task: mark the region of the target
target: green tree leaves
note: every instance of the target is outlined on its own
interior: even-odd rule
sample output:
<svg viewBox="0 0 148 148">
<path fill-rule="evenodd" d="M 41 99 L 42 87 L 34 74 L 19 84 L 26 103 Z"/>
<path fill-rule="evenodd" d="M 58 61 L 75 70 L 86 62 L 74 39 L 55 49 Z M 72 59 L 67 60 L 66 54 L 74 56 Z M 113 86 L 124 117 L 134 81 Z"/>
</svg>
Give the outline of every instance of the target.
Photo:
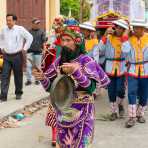
<svg viewBox="0 0 148 148">
<path fill-rule="evenodd" d="M 86 0 L 61 0 L 60 1 L 60 11 L 62 15 L 67 16 L 69 15 L 69 11 L 71 10 L 71 16 L 80 21 L 85 21 L 89 19 L 90 9 L 90 7 L 89 2 L 88 4 Z M 84 1 L 83 6 L 80 6 L 81 2 L 82 1 Z M 83 15 L 82 16 L 82 17 L 79 16 Z"/>
</svg>

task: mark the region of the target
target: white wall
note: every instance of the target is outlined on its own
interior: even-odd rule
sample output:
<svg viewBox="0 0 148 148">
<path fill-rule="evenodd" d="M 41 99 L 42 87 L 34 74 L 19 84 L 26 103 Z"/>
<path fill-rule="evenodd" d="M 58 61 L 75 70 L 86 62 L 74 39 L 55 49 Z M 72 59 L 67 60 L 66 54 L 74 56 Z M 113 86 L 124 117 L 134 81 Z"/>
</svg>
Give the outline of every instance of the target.
<svg viewBox="0 0 148 148">
<path fill-rule="evenodd" d="M 6 23 L 6 0 L 0 0 L 0 30 Z"/>
</svg>

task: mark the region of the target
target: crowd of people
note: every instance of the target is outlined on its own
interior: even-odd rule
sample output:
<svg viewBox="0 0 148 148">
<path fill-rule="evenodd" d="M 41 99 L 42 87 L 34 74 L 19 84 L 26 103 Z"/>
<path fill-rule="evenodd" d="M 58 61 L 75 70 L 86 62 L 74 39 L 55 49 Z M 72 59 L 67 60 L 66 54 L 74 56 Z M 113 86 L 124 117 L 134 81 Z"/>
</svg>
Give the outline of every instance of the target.
<svg viewBox="0 0 148 148">
<path fill-rule="evenodd" d="M 125 108 L 124 104 L 126 88 L 128 91 L 128 119 L 125 123 L 125 127 L 128 128 L 133 127 L 136 123 L 136 121 L 140 123 L 145 123 L 144 112 L 147 106 L 148 92 L 148 52 L 148 34 L 146 33 L 148 25 L 144 22 L 130 22 L 130 26 L 126 20 L 121 19 L 113 21 L 113 26 L 107 29 L 104 35 L 98 39 L 95 34 L 96 32 L 95 28 L 89 21 L 82 24 L 72 23 L 64 25 L 63 18 L 60 17 L 55 19 L 54 26 L 56 38 L 55 45 L 55 52 L 56 50 L 56 45 L 61 46 L 60 50 L 61 52 L 60 57 L 56 56 L 56 58 L 47 69 L 45 73 L 34 71 L 34 75 L 44 86 L 45 90 L 49 91 L 51 85 L 53 81 L 57 76 L 58 66 L 62 67 L 61 72 L 72 75 L 78 84 L 75 91 L 79 94 L 71 106 L 72 107 L 83 113 L 78 117 L 71 121 L 58 120 L 62 118 L 60 112 L 56 110 L 50 105 L 46 120 L 47 125 L 51 126 L 53 130 L 53 145 L 57 145 L 60 147 L 91 147 L 94 127 L 94 112 L 92 111 L 94 107 L 91 98 L 87 99 L 83 98 L 84 94 L 85 97 L 89 95 L 94 98 L 97 92 L 96 90 L 102 87 L 107 88 L 109 100 L 111 108 L 111 113 L 109 119 L 112 121 L 125 117 Z M 80 100 L 76 103 L 77 98 L 82 98 L 83 103 Z M 83 112 L 88 106 L 89 111 Z M 76 49 L 77 53 L 73 54 Z"/>
<path fill-rule="evenodd" d="M 145 110 L 147 106 L 148 92 L 148 25 L 145 21 L 141 22 L 135 21 L 128 22 L 127 20 L 119 19 L 112 22 L 112 26 L 106 29 L 103 35 L 98 36 L 96 28 L 89 22 L 80 23 L 74 19 L 61 16 L 55 18 L 53 23 L 51 39 L 47 40 L 45 33 L 39 28 L 40 20 L 36 18 L 32 20 L 32 28 L 29 32 L 24 28 L 15 24 L 17 19 L 16 15 L 8 14 L 6 18 L 7 22 L 7 26 L 2 31 L 0 35 L 0 47 L 2 50 L 4 62 L 2 70 L 1 87 L 1 102 L 6 101 L 8 92 L 11 69 L 14 73 L 16 91 L 15 89 L 16 99 L 21 99 L 22 92 L 23 70 L 25 66 L 27 79 L 26 86 L 32 84 L 32 73 L 35 79 L 35 84 L 42 84 L 46 91 L 50 93 L 50 89 L 52 84 L 59 74 L 71 76 L 74 81 L 74 95 L 72 103 L 69 108 L 64 109 L 73 115 L 69 118 L 50 104 L 49 105 L 46 121 L 46 125 L 52 127 L 52 145 L 61 148 L 81 148 L 92 147 L 94 132 L 95 107 L 94 106 L 96 96 L 100 93 L 101 89 L 104 88 L 108 91 L 108 95 L 111 113 L 109 117 L 110 121 L 114 121 L 125 116 L 125 107 L 124 103 L 126 91 L 127 89 L 128 107 L 128 119 L 125 123 L 125 128 L 132 128 L 137 122 L 142 123 L 146 122 L 144 115 Z"/>
</svg>

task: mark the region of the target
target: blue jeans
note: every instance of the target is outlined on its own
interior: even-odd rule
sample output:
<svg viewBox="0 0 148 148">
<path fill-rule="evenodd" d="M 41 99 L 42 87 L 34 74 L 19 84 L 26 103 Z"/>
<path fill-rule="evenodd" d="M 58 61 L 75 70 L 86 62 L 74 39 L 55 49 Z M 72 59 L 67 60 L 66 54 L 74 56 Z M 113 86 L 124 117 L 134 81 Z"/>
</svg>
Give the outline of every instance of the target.
<svg viewBox="0 0 148 148">
<path fill-rule="evenodd" d="M 28 53 L 27 56 L 27 58 L 31 59 L 35 65 L 39 68 L 41 67 L 42 54 L 38 54 Z M 28 61 L 30 60 L 27 60 L 27 64 L 26 75 L 28 81 L 32 81 L 32 64 Z"/>
<path fill-rule="evenodd" d="M 120 99 L 124 99 L 125 95 L 125 77 L 123 76 L 119 77 L 109 77 L 111 81 L 111 82 L 108 86 L 108 94 L 110 102 L 116 102 L 117 97 L 122 98 Z"/>
<path fill-rule="evenodd" d="M 147 105 L 148 93 L 148 78 L 136 78 L 129 76 L 128 79 L 128 96 L 129 104 L 132 105 L 136 104 L 137 99 L 137 97 L 139 101 L 138 104 L 142 106 L 146 106 Z"/>
</svg>

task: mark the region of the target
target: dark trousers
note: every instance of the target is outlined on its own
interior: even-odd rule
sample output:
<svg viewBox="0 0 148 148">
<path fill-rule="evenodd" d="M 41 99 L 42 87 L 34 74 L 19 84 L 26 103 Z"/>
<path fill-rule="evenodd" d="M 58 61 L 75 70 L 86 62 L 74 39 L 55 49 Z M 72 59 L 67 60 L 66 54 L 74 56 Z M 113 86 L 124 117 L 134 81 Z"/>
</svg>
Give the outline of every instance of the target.
<svg viewBox="0 0 148 148">
<path fill-rule="evenodd" d="M 2 99 L 7 99 L 7 96 L 9 87 L 11 71 L 12 69 L 14 74 L 15 89 L 15 93 L 16 95 L 20 95 L 24 92 L 22 91 L 23 85 L 23 61 L 22 54 L 21 52 L 13 55 L 11 55 L 5 54 L 4 57 L 4 62 L 2 71 L 1 88 L 1 95 Z"/>
<path fill-rule="evenodd" d="M 110 77 L 111 82 L 108 86 L 108 94 L 110 102 L 116 102 L 117 97 L 118 97 L 122 99 L 124 99 L 125 95 L 125 77 L 123 76 L 119 77 Z"/>
<path fill-rule="evenodd" d="M 128 96 L 129 104 L 131 105 L 135 105 L 137 101 L 137 97 L 138 99 L 139 102 L 137 103 L 142 106 L 146 106 L 147 105 L 148 95 L 148 78 L 136 78 L 129 76 L 128 79 Z"/>
</svg>

